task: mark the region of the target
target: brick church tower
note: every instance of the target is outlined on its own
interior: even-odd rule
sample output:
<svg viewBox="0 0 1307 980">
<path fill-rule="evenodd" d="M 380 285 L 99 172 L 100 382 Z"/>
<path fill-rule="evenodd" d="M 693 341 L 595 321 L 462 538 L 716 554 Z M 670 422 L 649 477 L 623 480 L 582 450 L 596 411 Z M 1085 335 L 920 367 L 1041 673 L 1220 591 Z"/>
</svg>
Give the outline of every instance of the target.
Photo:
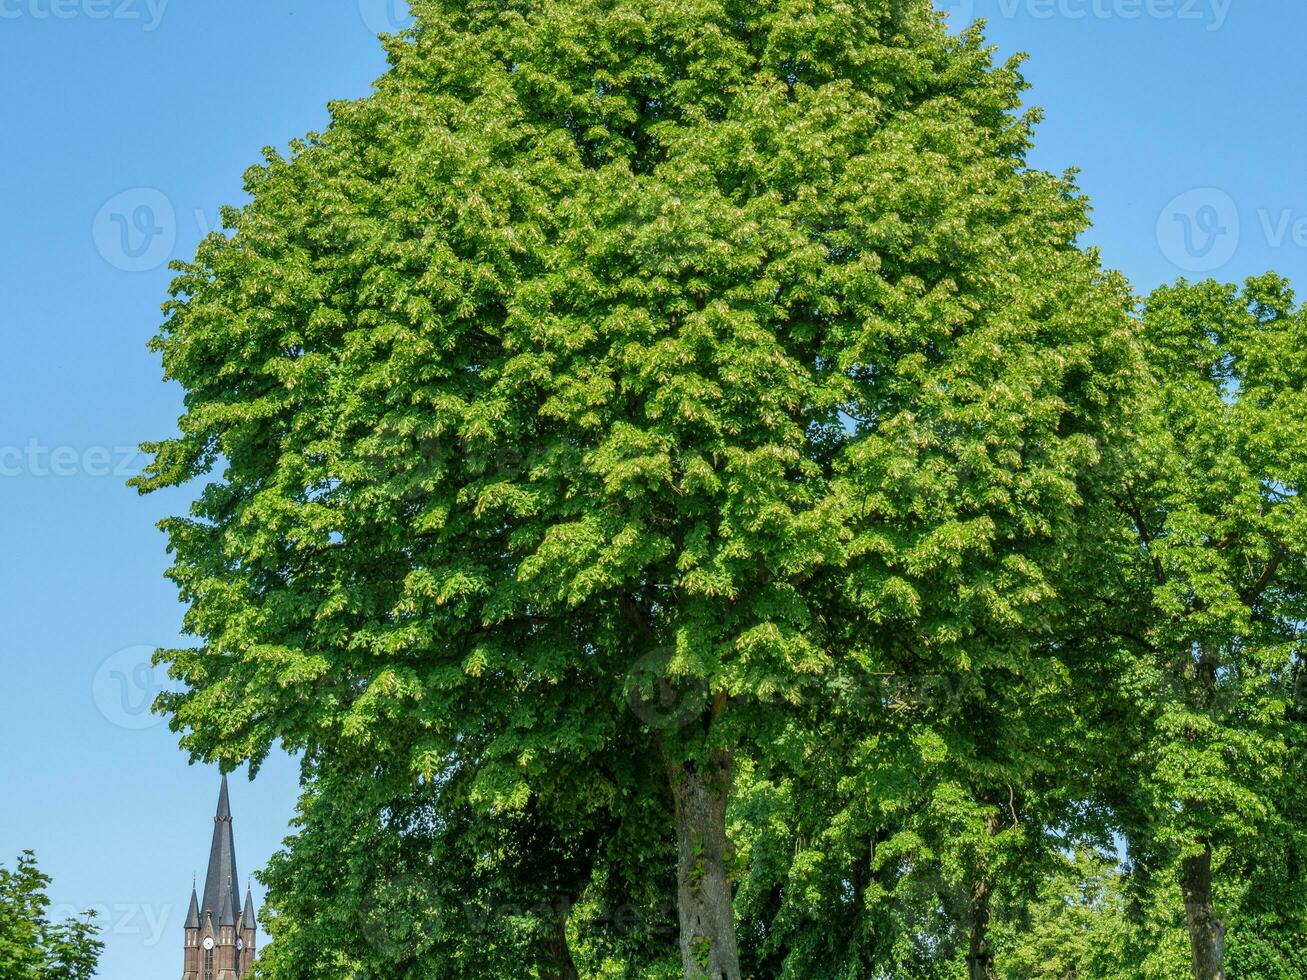
<svg viewBox="0 0 1307 980">
<path fill-rule="evenodd" d="M 193 888 L 185 929 L 184 968 L 183 980 L 239 980 L 252 972 L 257 940 L 256 912 L 249 888 L 242 904 L 239 897 L 233 830 L 227 778 L 223 775 L 202 903 Z"/>
</svg>

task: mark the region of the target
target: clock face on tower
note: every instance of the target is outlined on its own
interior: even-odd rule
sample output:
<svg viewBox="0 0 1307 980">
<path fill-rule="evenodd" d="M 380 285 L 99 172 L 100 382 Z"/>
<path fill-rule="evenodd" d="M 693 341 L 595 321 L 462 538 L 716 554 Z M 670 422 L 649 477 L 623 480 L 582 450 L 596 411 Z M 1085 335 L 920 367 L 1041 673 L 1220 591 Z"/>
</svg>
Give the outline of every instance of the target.
<svg viewBox="0 0 1307 980">
<path fill-rule="evenodd" d="M 203 948 L 206 950 L 212 950 L 214 946 L 214 941 L 212 937 L 206 937 L 203 942 Z"/>
<path fill-rule="evenodd" d="M 239 951 L 243 951 L 244 947 L 243 939 L 239 938 L 236 941 L 236 949 Z"/>
</svg>

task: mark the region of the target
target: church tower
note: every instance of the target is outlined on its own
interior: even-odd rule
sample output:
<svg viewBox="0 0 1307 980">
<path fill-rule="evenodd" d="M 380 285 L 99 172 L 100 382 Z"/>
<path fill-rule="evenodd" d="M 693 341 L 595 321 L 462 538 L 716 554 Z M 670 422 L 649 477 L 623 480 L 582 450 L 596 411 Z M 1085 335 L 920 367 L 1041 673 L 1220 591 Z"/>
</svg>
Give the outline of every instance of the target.
<svg viewBox="0 0 1307 980">
<path fill-rule="evenodd" d="M 233 829 L 227 778 L 223 775 L 202 902 L 196 892 L 194 885 L 184 929 L 184 980 L 240 980 L 252 972 L 256 951 L 257 934 L 256 915 L 251 892 L 248 887 L 243 904 L 239 898 L 239 880 L 236 865 Z"/>
</svg>

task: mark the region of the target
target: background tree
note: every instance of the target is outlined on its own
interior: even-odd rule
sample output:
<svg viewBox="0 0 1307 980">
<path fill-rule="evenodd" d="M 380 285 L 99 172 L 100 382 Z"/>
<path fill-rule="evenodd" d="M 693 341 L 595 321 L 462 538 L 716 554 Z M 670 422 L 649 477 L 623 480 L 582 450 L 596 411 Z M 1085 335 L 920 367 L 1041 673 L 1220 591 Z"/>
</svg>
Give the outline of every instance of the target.
<svg viewBox="0 0 1307 980">
<path fill-rule="evenodd" d="M 845 691 L 821 705 L 821 741 L 802 756 L 803 765 L 777 779 L 749 781 L 734 815 L 747 866 L 739 900 L 745 933 L 753 940 L 748 972 L 761 976 L 826 977 L 867 976 L 1007 976 L 995 932 L 1029 916 L 1029 909 L 1066 870 L 1065 852 L 1080 844 L 1112 844 L 1108 814 L 1094 799 L 1092 726 L 1096 720 L 1058 647 L 1070 646 L 1061 627 L 1055 646 L 1031 646 L 1016 676 L 996 671 L 984 685 L 975 672 L 952 677 L 885 674 L 851 700 Z M 855 702 L 865 710 L 850 721 L 842 711 Z"/>
<path fill-rule="evenodd" d="M 403 768 L 307 764 L 295 832 L 263 877 L 269 887 L 265 916 L 273 943 L 260 960 L 261 974 L 275 980 L 327 972 L 364 978 L 495 977 L 528 975 L 548 980 L 576 980 L 577 976 L 648 978 L 679 975 L 668 946 L 675 935 L 674 881 L 663 857 L 668 846 L 667 803 L 646 808 L 638 800 L 618 814 L 591 808 L 585 821 L 574 808 L 561 815 L 550 811 L 550 802 L 536 797 L 501 821 L 488 821 L 466 802 L 466 772 L 451 766 L 438 781 L 414 784 Z"/>
<path fill-rule="evenodd" d="M 52 880 L 41 872 L 32 852 L 23 852 L 13 871 L 0 864 L 0 980 L 92 980 L 104 945 L 99 938 L 99 929 L 93 924 L 94 912 L 87 912 L 85 918 L 53 923 L 47 917 L 49 902 L 47 890 Z"/>
<path fill-rule="evenodd" d="M 1307 321 L 1284 280 L 1269 274 L 1238 286 L 1181 282 L 1154 292 L 1144 309 L 1142 341 L 1152 374 L 1153 395 L 1121 478 L 1117 504 L 1130 530 L 1121 552 L 1134 580 L 1120 591 L 1118 615 L 1140 626 L 1138 641 L 1113 669 L 1119 711 L 1113 723 L 1122 788 L 1115 802 L 1130 843 L 1132 857 L 1148 877 L 1177 869 L 1193 950 L 1193 973 L 1200 980 L 1224 978 L 1226 936 L 1251 881 L 1282 881 L 1252 900 L 1271 904 L 1285 943 L 1302 929 L 1304 911 L 1301 868 L 1303 837 L 1301 774 L 1302 717 L 1294 687 L 1301 656 L 1307 516 L 1300 494 L 1307 476 Z"/>
<path fill-rule="evenodd" d="M 1117 863 L 1111 856 L 1080 849 L 1062 858 L 1063 866 L 1040 882 L 1037 895 L 1023 916 L 1000 924 L 996 930 L 1001 976 L 1013 980 L 1121 980 L 1128 976 L 1139 976 L 1136 963 L 1130 961 L 1125 938 L 1131 929 Z"/>
<path fill-rule="evenodd" d="M 415 30 L 389 42 L 393 68 L 367 100 L 333 105 L 332 125 L 248 174 L 249 202 L 180 271 L 156 347 L 187 399 L 179 437 L 157 444 L 142 490 L 207 480 L 190 515 L 165 522 L 196 648 L 163 654 L 189 690 L 163 700 L 193 753 L 229 765 L 262 758 L 276 740 L 320 758 L 406 755 L 413 779 L 437 779 L 466 732 L 496 731 L 470 776 L 465 799 L 489 820 L 523 812 L 544 785 L 626 747 L 627 699 L 651 676 L 689 695 L 687 709 L 644 727 L 673 799 L 682 966 L 686 977 L 739 978 L 726 813 L 739 759 L 768 753 L 788 725 L 790 692 L 848 659 L 867 668 L 899 649 L 926 675 L 1013 672 L 1056 615 L 1055 571 L 1080 513 L 1081 484 L 1128 373 L 1124 289 L 1076 246 L 1086 208 L 1071 182 L 1025 166 L 1035 116 L 1018 114 L 1023 83 L 1014 64 L 995 67 L 978 31 L 950 38 L 926 0 L 422 2 Z"/>
</svg>

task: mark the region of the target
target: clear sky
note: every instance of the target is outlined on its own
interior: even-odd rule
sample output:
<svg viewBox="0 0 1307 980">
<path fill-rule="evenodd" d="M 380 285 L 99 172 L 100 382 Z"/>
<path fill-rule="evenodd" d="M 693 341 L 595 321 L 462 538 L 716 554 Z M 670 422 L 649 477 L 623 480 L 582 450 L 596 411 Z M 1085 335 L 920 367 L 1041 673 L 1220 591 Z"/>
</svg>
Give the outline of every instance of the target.
<svg viewBox="0 0 1307 980">
<path fill-rule="evenodd" d="M 108 946 L 100 975 L 108 980 L 168 980 L 181 972 L 181 932 L 193 870 L 203 873 L 218 785 L 214 771 L 189 766 L 167 726 L 140 710 L 158 685 L 147 669 L 149 650 L 176 642 L 181 609 L 162 574 L 167 562 L 156 519 L 185 505 L 180 495 L 142 500 L 122 484 L 141 464 L 131 446 L 173 430 L 181 392 L 160 382 L 158 360 L 146 350 L 169 279 L 163 260 L 188 256 L 223 204 L 240 202 L 241 174 L 262 148 L 324 125 L 327 100 L 362 96 L 385 66 L 374 33 L 387 25 L 387 0 L 0 0 L 0 624 L 0 861 L 10 864 L 20 849 L 36 849 L 61 906 L 100 908 Z M 1031 101 L 1048 110 L 1033 162 L 1050 170 L 1076 166 L 1095 206 L 1094 243 L 1143 290 L 1184 273 L 1240 278 L 1272 267 L 1307 285 L 1307 60 L 1301 56 L 1307 5 L 1283 0 L 949 0 L 956 18 L 984 17 L 1002 54 L 1027 51 Z M 284 836 L 293 805 L 295 768 L 275 759 L 255 783 L 233 780 L 236 839 L 242 873 L 261 867 Z"/>
</svg>

